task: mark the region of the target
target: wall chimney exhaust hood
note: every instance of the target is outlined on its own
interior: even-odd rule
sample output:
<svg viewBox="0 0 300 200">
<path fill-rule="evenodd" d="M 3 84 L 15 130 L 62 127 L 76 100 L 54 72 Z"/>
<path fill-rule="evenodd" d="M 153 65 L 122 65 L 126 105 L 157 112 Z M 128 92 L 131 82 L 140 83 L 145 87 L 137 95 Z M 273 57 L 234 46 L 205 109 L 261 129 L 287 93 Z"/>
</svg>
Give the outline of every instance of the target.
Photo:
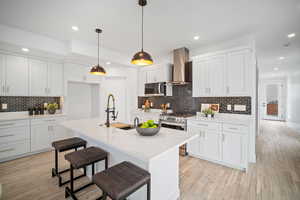
<svg viewBox="0 0 300 200">
<path fill-rule="evenodd" d="M 175 49 L 173 52 L 173 63 L 174 61 L 173 70 L 173 79 L 171 83 L 171 84 L 178 85 L 187 84 L 191 82 L 192 80 L 192 64 L 193 63 L 189 62 L 189 51 L 187 48 L 183 47 L 184 48 Z"/>
</svg>

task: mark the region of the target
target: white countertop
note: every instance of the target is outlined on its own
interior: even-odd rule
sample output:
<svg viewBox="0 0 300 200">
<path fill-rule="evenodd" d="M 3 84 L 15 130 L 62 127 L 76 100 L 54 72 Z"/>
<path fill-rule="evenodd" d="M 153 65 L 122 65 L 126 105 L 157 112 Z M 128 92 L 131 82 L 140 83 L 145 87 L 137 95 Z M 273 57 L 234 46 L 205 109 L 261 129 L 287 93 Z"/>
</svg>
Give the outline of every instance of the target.
<svg viewBox="0 0 300 200">
<path fill-rule="evenodd" d="M 195 138 L 199 136 L 195 135 L 191 135 L 186 132 L 172 129 L 162 128 L 158 134 L 154 136 L 141 136 L 137 133 L 135 129 L 129 130 L 123 130 L 115 128 L 108 128 L 104 126 L 98 126 L 102 120 L 98 119 L 85 119 L 83 120 L 75 120 L 65 121 L 61 123 L 65 127 L 72 130 L 77 134 L 82 137 L 87 138 L 99 144 L 99 146 L 106 145 L 129 155 L 137 158 L 143 161 L 148 162 L 158 156 L 172 149 L 177 148 L 182 145 Z"/>
<path fill-rule="evenodd" d="M 203 121 L 221 123 L 227 123 L 243 125 L 248 125 L 254 121 L 255 119 L 252 115 L 234 114 L 216 113 L 218 114 L 215 114 L 214 118 L 205 117 L 203 116 L 197 116 L 189 117 L 188 120 L 197 121 Z"/>
<path fill-rule="evenodd" d="M 50 114 L 38 115 L 29 116 L 28 113 L 29 112 L 2 112 L 4 113 L 0 113 L 0 122 L 3 121 L 19 120 L 32 119 L 40 119 L 47 118 L 62 117 L 67 115 L 65 114 L 60 113 L 51 115 Z"/>
</svg>

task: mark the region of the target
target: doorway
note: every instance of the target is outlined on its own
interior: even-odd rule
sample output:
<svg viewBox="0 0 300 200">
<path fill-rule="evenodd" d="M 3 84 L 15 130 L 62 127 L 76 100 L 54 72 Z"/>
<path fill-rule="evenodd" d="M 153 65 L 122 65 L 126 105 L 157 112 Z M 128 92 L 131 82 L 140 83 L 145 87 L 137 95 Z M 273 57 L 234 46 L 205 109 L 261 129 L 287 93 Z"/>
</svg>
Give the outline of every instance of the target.
<svg viewBox="0 0 300 200">
<path fill-rule="evenodd" d="M 261 87 L 261 118 L 265 120 L 276 120 L 281 121 L 285 120 L 285 107 L 286 107 L 284 99 L 285 95 L 285 85 L 284 81 L 280 80 L 276 80 L 272 81 L 266 81 L 262 82 Z"/>
</svg>

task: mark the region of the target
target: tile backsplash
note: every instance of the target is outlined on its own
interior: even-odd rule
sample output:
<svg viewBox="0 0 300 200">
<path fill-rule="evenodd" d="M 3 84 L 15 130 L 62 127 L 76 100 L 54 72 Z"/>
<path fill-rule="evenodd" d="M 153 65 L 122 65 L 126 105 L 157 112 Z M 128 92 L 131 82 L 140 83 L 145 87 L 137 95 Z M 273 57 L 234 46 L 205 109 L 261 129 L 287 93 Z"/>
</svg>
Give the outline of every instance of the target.
<svg viewBox="0 0 300 200">
<path fill-rule="evenodd" d="M 175 112 L 188 112 L 195 113 L 201 110 L 201 104 L 212 103 L 216 104 L 220 104 L 220 113 L 248 114 L 249 116 L 251 113 L 251 97 L 244 96 L 242 97 L 192 97 L 192 87 L 190 83 L 189 85 L 173 86 L 173 96 L 164 96 L 142 97 L 138 97 L 138 106 L 140 109 L 147 98 L 153 102 L 153 108 L 160 109 L 160 104 L 171 103 L 171 109 Z M 233 111 L 234 105 L 246 105 L 246 111 Z M 227 110 L 227 105 L 231 105 L 232 110 Z"/>
<path fill-rule="evenodd" d="M 32 97 L 14 96 L 0 96 L 0 112 L 13 112 L 28 111 L 28 108 L 30 108 L 41 105 L 45 103 L 52 103 L 56 102 L 58 105 L 60 102 L 60 97 Z M 2 109 L 2 104 L 7 104 L 7 109 Z"/>
</svg>

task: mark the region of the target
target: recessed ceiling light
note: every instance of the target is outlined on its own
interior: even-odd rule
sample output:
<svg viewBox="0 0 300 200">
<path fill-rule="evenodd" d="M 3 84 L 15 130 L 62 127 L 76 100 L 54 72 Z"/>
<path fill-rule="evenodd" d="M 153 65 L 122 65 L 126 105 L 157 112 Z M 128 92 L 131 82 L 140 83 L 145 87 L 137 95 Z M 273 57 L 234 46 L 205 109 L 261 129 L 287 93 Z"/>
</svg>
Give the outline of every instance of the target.
<svg viewBox="0 0 300 200">
<path fill-rule="evenodd" d="M 199 40 L 201 38 L 198 36 L 194 36 L 194 40 Z"/>
<path fill-rule="evenodd" d="M 76 26 L 72 26 L 72 30 L 74 31 L 78 31 L 80 29 Z"/>
<path fill-rule="evenodd" d="M 288 38 L 292 38 L 296 36 L 296 34 L 294 33 L 290 33 L 289 35 L 288 33 Z"/>
<path fill-rule="evenodd" d="M 279 60 L 284 60 L 286 58 L 284 57 L 279 57 Z"/>
<path fill-rule="evenodd" d="M 273 71 L 278 71 L 280 69 L 277 67 L 272 68 L 275 70 Z"/>
<path fill-rule="evenodd" d="M 27 48 L 22 48 L 22 51 L 25 52 L 29 52 L 29 49 Z"/>
<path fill-rule="evenodd" d="M 112 63 L 108 61 L 108 62 L 105 63 L 108 65 L 110 65 Z"/>
</svg>

